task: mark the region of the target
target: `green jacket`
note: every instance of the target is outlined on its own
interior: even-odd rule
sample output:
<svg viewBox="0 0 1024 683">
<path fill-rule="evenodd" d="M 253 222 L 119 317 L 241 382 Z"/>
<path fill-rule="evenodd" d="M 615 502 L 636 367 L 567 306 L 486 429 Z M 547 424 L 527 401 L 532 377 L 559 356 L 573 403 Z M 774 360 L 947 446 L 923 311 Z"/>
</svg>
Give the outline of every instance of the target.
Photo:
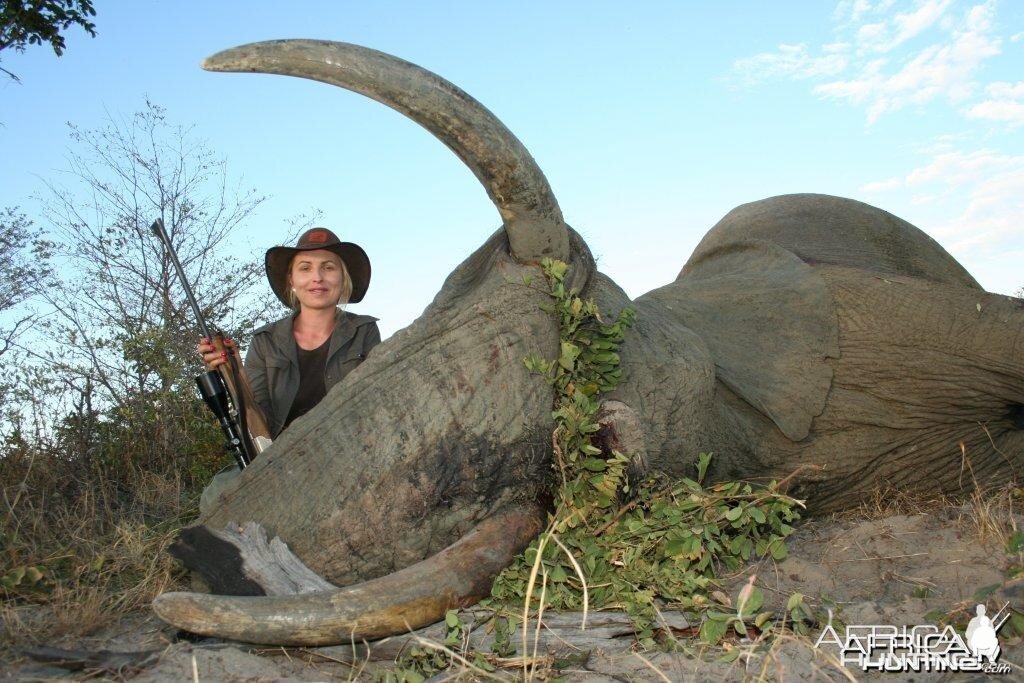
<svg viewBox="0 0 1024 683">
<path fill-rule="evenodd" d="M 296 345 L 292 332 L 292 315 L 257 329 L 253 334 L 244 364 L 256 398 L 267 419 L 273 439 L 277 437 L 282 430 L 299 387 L 299 371 Z M 325 374 L 325 384 L 328 391 L 365 359 L 369 351 L 381 341 L 380 333 L 374 317 L 346 312 L 340 315 L 331 337 Z"/>
</svg>

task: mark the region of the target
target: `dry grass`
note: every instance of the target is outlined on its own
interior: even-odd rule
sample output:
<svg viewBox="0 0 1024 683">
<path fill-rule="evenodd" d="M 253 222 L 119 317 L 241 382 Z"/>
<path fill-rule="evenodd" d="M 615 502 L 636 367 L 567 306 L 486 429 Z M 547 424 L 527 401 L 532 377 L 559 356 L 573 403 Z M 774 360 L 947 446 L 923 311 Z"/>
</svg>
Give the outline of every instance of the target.
<svg viewBox="0 0 1024 683">
<path fill-rule="evenodd" d="M 908 493 L 898 488 L 880 487 L 867 497 L 865 502 L 841 516 L 852 514 L 869 520 L 894 515 L 910 515 L 963 508 L 964 512 L 960 518 L 976 529 L 980 540 L 1005 543 L 1011 532 L 1016 530 L 1014 518 L 1020 514 L 1024 495 L 1020 481 L 994 482 L 990 479 L 979 482 L 965 444 L 962 440 L 959 444 L 961 455 L 960 473 L 958 482 L 961 492 L 954 494 L 931 493 Z M 987 427 L 980 427 L 988 433 Z M 1012 527 L 1008 532 L 1007 523 Z"/>
<path fill-rule="evenodd" d="M 909 493 L 904 490 L 880 487 L 868 494 L 860 505 L 835 514 L 835 518 L 863 521 L 875 520 L 898 515 L 913 515 L 949 509 L 962 503 L 953 497 L 937 493 L 926 494 L 921 492 Z"/>
<path fill-rule="evenodd" d="M 182 584 L 183 574 L 164 551 L 186 518 L 194 513 L 194 500 L 175 477 L 165 477 L 139 470 L 130 472 L 118 484 L 70 472 L 58 462 L 41 468 L 38 463 L 18 473 L 20 481 L 3 481 L 2 499 L 1 556 L 0 576 L 8 576 L 22 568 L 34 568 L 42 574 L 36 582 L 24 577 L 18 585 L 0 588 L 0 652 L 14 647 L 49 642 L 60 636 L 89 635 L 132 610 L 148 606 L 155 595 Z"/>
<path fill-rule="evenodd" d="M 891 489 L 878 489 L 859 506 L 838 514 L 835 518 L 868 521 L 898 515 L 915 515 L 940 512 L 955 514 L 960 527 L 983 543 L 1004 547 L 1012 535 L 1019 530 L 1024 522 L 1024 490 L 1019 483 L 1010 482 L 996 486 L 982 486 L 976 484 L 969 494 L 913 494 Z"/>
<path fill-rule="evenodd" d="M 1006 548 L 1009 540 L 1021 527 L 1024 522 L 1024 489 L 1011 483 L 998 488 L 986 490 L 975 489 L 969 500 L 962 506 L 958 521 L 962 527 L 972 532 L 983 542 Z"/>
</svg>

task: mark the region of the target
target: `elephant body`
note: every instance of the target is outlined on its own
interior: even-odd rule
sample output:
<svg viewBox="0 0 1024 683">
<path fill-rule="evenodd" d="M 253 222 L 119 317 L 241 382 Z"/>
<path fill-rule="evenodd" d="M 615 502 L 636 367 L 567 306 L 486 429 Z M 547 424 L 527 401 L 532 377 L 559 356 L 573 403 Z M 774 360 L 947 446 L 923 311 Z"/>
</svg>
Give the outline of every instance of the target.
<svg viewBox="0 0 1024 683">
<path fill-rule="evenodd" d="M 667 318 L 698 334 L 715 364 L 715 384 L 699 434 L 682 428 L 669 407 L 655 408 L 645 422 L 671 438 L 650 455 L 654 468 L 682 475 L 688 462 L 677 463 L 677 454 L 704 450 L 719 453 L 715 477 L 786 477 L 803 467 L 795 490 L 816 511 L 854 506 L 871 494 L 888 490 L 929 495 L 1011 478 L 1024 466 L 1024 435 L 1017 420 L 1024 391 L 1024 305 L 1019 299 L 986 293 L 960 265 L 923 232 L 888 213 L 857 201 L 821 195 L 788 195 L 741 206 L 722 219 L 701 242 L 675 282 L 637 298 L 638 318 Z M 627 350 L 623 354 L 627 368 L 639 360 Z"/>
<path fill-rule="evenodd" d="M 789 478 L 796 492 L 818 511 L 854 506 L 874 491 L 948 492 L 1012 476 L 1024 465 L 1024 312 L 1018 299 L 986 293 L 941 247 L 915 227 L 881 210 L 845 198 L 794 194 L 740 206 L 710 230 L 675 281 L 631 301 L 612 279 L 597 271 L 586 243 L 566 225 L 545 179 L 522 146 L 493 115 L 452 84 L 409 63 L 358 46 L 312 41 L 270 41 L 224 51 L 205 63 L 210 70 L 279 73 L 324 81 L 366 94 L 410 116 L 449 146 L 480 179 L 502 215 L 503 227 L 455 270 L 419 319 L 381 344 L 314 409 L 298 420 L 205 510 L 194 532 L 232 559 L 206 572 L 252 576 L 251 561 L 221 530 L 230 523 L 256 522 L 286 543 L 301 563 L 333 584 L 367 583 L 311 596 L 243 598 L 176 593 L 161 595 L 153 605 L 163 619 L 192 631 L 267 643 L 320 644 L 384 634 L 422 625 L 486 594 L 487 577 L 529 542 L 542 523 L 551 479 L 552 387 L 523 364 L 527 356 L 557 357 L 560 336 L 539 262 L 549 256 L 570 265 L 566 283 L 613 317 L 626 305 L 636 308 L 636 322 L 620 350 L 623 381 L 607 398 L 607 422 L 657 473 L 686 476 L 700 452 L 713 452 L 713 478 Z M 211 554 L 194 548 L 185 558 Z"/>
</svg>

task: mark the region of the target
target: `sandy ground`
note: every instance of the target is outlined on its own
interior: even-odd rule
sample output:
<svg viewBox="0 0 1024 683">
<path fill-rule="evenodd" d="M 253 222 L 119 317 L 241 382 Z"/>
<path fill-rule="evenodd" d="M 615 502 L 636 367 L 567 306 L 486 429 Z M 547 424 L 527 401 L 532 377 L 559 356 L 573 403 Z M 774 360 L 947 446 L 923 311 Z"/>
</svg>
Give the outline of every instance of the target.
<svg viewBox="0 0 1024 683">
<path fill-rule="evenodd" d="M 935 609 L 954 616 L 962 625 L 973 614 L 979 588 L 997 586 L 986 599 L 992 613 L 1006 602 L 1024 612 L 1024 579 L 1008 580 L 1009 557 L 991 536 L 977 531 L 977 517 L 966 508 L 950 507 L 917 514 L 892 514 L 868 521 L 854 518 L 806 522 L 790 540 L 790 557 L 779 563 L 763 561 L 733 579 L 728 593 L 732 596 L 753 572 L 770 606 L 780 610 L 792 593 L 801 592 L 813 607 L 832 606 L 846 625 L 909 625 L 926 623 L 925 615 Z M 130 614 L 92 637 L 71 639 L 49 645 L 87 651 L 148 652 L 117 674 L 110 671 L 67 670 L 18 655 L 0 664 L 1 679 L 23 681 L 105 679 L 141 681 L 282 681 L 373 680 L 394 662 L 368 662 L 344 647 L 307 650 L 254 649 L 239 644 L 208 640 L 195 643 L 179 639 L 176 633 L 146 612 Z M 752 654 L 749 643 L 733 641 L 743 654 L 733 663 L 715 662 L 723 650 L 702 648 L 693 641 L 680 640 L 688 652 L 636 652 L 627 636 L 579 649 L 564 646 L 548 660 L 548 673 L 572 681 L 784 680 L 788 681 L 845 680 L 925 681 L 989 679 L 988 674 L 868 674 L 838 665 L 834 650 L 813 648 L 813 640 L 788 637 L 777 640 L 769 653 Z M 992 676 L 994 680 L 1024 681 L 1024 646 L 1000 633 L 1003 650 L 998 662 L 1009 665 L 1010 673 Z M 442 672 L 430 680 L 477 680 L 480 675 Z M 515 679 L 523 674 L 511 661 L 497 673 L 504 679 Z M 1018 528 L 1024 528 L 1024 520 L 1017 518 Z"/>
</svg>

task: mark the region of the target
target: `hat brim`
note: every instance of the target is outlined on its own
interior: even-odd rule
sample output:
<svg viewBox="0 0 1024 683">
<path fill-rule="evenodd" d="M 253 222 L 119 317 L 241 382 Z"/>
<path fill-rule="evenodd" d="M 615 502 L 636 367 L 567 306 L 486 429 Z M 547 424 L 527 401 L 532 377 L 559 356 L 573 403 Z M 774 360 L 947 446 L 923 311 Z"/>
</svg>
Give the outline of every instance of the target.
<svg viewBox="0 0 1024 683">
<path fill-rule="evenodd" d="M 287 307 L 291 307 L 287 298 L 289 269 L 293 257 L 299 252 L 323 249 L 337 254 L 345 265 L 352 282 L 352 290 L 348 303 L 357 303 L 362 300 L 369 286 L 371 271 L 370 261 L 364 250 L 355 243 L 345 242 L 337 242 L 329 245 L 312 245 L 304 247 L 291 247 L 283 246 L 273 247 L 266 252 L 265 264 L 268 280 L 276 296 Z"/>
</svg>

